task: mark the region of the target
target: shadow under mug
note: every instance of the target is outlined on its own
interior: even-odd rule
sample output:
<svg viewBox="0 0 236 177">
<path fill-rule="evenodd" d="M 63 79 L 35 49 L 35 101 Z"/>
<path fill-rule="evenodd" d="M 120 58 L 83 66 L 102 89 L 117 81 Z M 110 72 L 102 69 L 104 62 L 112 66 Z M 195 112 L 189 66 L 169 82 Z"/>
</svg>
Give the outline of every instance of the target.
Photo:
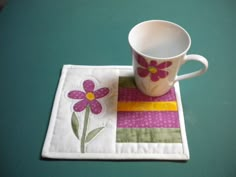
<svg viewBox="0 0 236 177">
<path fill-rule="evenodd" d="M 206 72 L 208 68 L 208 61 L 202 56 L 193 54 L 188 56 L 187 53 L 191 45 L 191 39 L 187 31 L 178 25 L 171 22 L 160 20 L 150 20 L 138 24 L 132 28 L 130 32 L 128 37 L 129 43 L 132 49 L 133 67 L 135 81 L 138 88 L 141 91 L 145 94 L 151 96 L 159 96 L 163 95 L 168 92 L 175 82 L 186 79 L 198 76 Z M 177 74 L 180 68 L 185 62 L 191 60 L 197 61 L 203 64 L 203 68 L 197 71 L 183 75 L 177 76 Z"/>
</svg>

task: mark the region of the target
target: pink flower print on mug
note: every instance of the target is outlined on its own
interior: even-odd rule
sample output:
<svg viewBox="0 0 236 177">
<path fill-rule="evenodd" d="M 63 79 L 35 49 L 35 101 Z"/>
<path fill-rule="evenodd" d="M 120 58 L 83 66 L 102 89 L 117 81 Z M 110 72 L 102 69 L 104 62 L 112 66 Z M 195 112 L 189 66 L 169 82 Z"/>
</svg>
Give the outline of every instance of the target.
<svg viewBox="0 0 236 177">
<path fill-rule="evenodd" d="M 151 60 L 149 64 L 148 62 L 144 59 L 145 58 L 137 54 L 135 55 L 136 59 L 139 65 L 143 67 L 137 67 L 137 72 L 140 77 L 147 77 L 149 74 L 151 79 L 154 82 L 158 81 L 159 79 L 164 78 L 169 75 L 168 71 L 163 70 L 168 67 L 171 66 L 172 62 L 168 61 L 163 62 L 159 64 L 158 63 L 157 61 L 153 60 Z"/>
</svg>

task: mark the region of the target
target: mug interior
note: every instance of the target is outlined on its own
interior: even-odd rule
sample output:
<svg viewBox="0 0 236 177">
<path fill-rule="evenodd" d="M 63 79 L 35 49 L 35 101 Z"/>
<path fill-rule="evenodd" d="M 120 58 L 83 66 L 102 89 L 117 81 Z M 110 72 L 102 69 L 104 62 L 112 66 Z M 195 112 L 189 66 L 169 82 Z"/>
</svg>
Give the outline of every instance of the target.
<svg viewBox="0 0 236 177">
<path fill-rule="evenodd" d="M 184 53 L 186 53 L 190 46 L 191 42 L 190 36 L 188 34 L 183 28 L 178 25 L 171 22 L 159 20 L 151 20 L 153 21 L 149 21 L 143 22 L 137 25 L 132 28 L 129 34 L 129 42 L 132 48 L 137 52 L 145 56 L 153 58 L 168 58 L 175 57 Z"/>
</svg>

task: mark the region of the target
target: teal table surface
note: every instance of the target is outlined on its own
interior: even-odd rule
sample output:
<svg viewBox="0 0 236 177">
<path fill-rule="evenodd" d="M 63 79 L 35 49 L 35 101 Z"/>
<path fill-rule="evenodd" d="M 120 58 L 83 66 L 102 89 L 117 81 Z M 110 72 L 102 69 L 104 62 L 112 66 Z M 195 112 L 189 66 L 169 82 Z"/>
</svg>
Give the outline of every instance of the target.
<svg viewBox="0 0 236 177">
<path fill-rule="evenodd" d="M 236 71 L 235 43 L 236 39 L 236 0 L 181 0 L 177 1 L 165 0 L 66 0 L 9 0 L 0 13 L 0 116 L 0 149 L 1 155 L 0 177 L 11 176 L 43 176 L 47 177 L 78 176 L 84 177 L 95 176 L 132 176 L 139 177 L 143 176 L 180 177 L 236 177 L 236 171 L 236 115 L 236 85 L 235 81 Z M 129 30 L 137 23 L 152 19 L 161 19 L 174 22 L 184 27 L 192 37 L 192 45 L 189 53 L 196 53 L 205 56 L 209 62 L 209 69 L 207 73 L 200 77 L 180 82 L 188 141 L 191 159 L 186 162 L 160 161 L 104 161 L 76 160 L 72 161 L 66 160 L 46 160 L 41 158 L 41 152 L 47 129 L 55 93 L 60 75 L 61 68 L 65 64 L 90 65 L 131 65 L 131 56 L 127 38 Z M 187 73 L 202 66 L 194 62 L 190 62 L 181 69 L 180 73 Z"/>
</svg>

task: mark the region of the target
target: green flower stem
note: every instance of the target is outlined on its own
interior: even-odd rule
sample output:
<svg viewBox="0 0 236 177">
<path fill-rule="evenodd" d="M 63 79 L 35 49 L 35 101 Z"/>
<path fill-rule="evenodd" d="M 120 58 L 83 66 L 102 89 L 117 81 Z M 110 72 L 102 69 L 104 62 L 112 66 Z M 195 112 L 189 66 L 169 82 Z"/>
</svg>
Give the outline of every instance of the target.
<svg viewBox="0 0 236 177">
<path fill-rule="evenodd" d="M 84 153 L 85 151 L 85 142 L 87 131 L 89 118 L 89 114 L 90 110 L 89 106 L 87 106 L 85 112 L 84 123 L 82 135 L 81 140 L 81 153 Z"/>
</svg>

